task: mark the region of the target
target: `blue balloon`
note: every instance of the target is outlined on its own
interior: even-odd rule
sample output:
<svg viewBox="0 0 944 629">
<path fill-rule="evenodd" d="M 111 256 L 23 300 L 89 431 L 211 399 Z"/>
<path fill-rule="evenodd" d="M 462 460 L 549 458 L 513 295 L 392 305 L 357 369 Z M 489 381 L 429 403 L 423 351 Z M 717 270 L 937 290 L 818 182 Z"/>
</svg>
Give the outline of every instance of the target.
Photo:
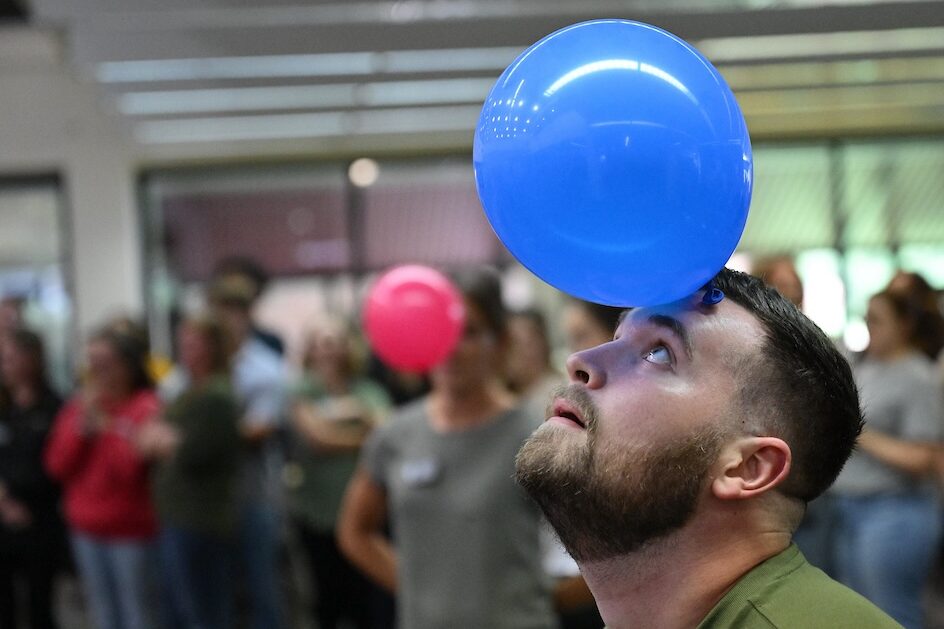
<svg viewBox="0 0 944 629">
<path fill-rule="evenodd" d="M 561 290 L 590 301 L 617 306 L 643 306 L 670 302 L 694 293 L 720 270 L 738 243 L 746 221 L 752 189 L 752 155 L 746 124 L 730 88 L 706 58 L 680 38 L 650 25 L 624 20 L 597 20 L 573 25 L 551 34 L 527 49 L 502 73 L 484 105 L 474 137 L 473 159 L 478 193 L 493 229 L 516 258 L 536 275 Z"/>
</svg>

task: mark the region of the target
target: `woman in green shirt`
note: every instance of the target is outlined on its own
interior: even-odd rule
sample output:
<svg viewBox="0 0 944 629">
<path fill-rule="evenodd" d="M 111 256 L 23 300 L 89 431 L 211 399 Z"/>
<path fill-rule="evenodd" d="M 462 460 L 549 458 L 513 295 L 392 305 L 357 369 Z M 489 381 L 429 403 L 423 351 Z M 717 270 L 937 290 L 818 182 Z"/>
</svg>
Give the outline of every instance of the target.
<svg viewBox="0 0 944 629">
<path fill-rule="evenodd" d="M 343 321 L 332 320 L 322 323 L 311 336 L 306 349 L 303 374 L 294 391 L 291 422 L 296 444 L 294 461 L 286 477 L 290 487 L 290 506 L 300 540 L 306 552 L 316 591 L 313 596 L 314 612 L 320 629 L 333 629 L 345 617 L 357 628 L 370 628 L 370 607 L 366 602 L 372 586 L 341 554 L 335 541 L 335 525 L 345 489 L 356 467 L 361 445 L 368 433 L 387 411 L 390 404 L 386 393 L 377 383 L 359 376 L 355 363 L 354 338 Z"/>
<path fill-rule="evenodd" d="M 166 626 L 187 629 L 223 629 L 231 626 L 231 602 L 230 559 L 236 520 L 236 489 L 241 444 L 238 431 L 239 409 L 228 380 L 228 357 L 222 327 L 211 319 L 191 319 L 181 325 L 178 332 L 178 352 L 181 366 L 187 375 L 188 386 L 167 408 L 162 419 L 151 424 L 139 435 L 138 448 L 155 463 L 153 471 L 153 491 L 160 524 L 160 552 Z"/>
</svg>

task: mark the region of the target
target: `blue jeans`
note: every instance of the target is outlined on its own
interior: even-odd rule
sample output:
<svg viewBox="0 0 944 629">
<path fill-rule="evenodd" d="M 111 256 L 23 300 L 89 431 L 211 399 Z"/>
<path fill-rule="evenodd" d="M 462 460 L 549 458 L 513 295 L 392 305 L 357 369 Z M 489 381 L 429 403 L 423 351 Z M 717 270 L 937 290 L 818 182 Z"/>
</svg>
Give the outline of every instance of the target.
<svg viewBox="0 0 944 629">
<path fill-rule="evenodd" d="M 251 629 L 280 629 L 283 625 L 281 611 L 278 564 L 279 552 L 279 515 L 272 506 L 259 502 L 244 505 L 241 515 L 239 542 L 246 576 L 251 610 Z"/>
<path fill-rule="evenodd" d="M 135 540 L 117 540 L 101 538 L 73 530 L 71 536 L 73 551 L 86 596 L 88 606 L 98 629 L 154 629 L 154 621 L 151 614 L 155 600 L 154 576 L 156 565 L 155 545 L 151 542 Z"/>
<path fill-rule="evenodd" d="M 931 493 L 915 493 L 910 494 L 863 496 L 839 496 L 834 500 L 838 522 L 836 541 L 836 569 L 839 580 L 867 598 L 908 629 L 920 629 L 923 621 L 921 595 L 935 556 L 940 538 L 942 523 L 940 503 Z"/>
<path fill-rule="evenodd" d="M 233 545 L 230 541 L 216 536 L 171 526 L 164 526 L 159 539 L 159 545 L 162 581 L 164 623 L 166 627 L 177 629 L 226 629 L 232 626 L 232 604 L 231 561 Z"/>
</svg>

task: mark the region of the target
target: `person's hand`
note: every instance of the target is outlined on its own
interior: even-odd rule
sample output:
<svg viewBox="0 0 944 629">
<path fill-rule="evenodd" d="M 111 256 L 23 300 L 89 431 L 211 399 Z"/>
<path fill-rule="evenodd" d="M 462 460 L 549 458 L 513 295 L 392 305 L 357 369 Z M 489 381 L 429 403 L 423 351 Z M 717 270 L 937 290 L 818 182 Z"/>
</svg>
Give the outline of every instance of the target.
<svg viewBox="0 0 944 629">
<path fill-rule="evenodd" d="M 146 458 L 163 460 L 172 457 L 177 448 L 180 440 L 179 431 L 165 421 L 157 419 L 147 423 L 137 432 L 136 445 L 139 452 Z"/>
<path fill-rule="evenodd" d="M 859 449 L 872 455 L 884 436 L 883 434 L 867 428 L 865 428 L 861 431 L 856 444 Z"/>
<path fill-rule="evenodd" d="M 81 430 L 87 434 L 96 434 L 102 431 L 107 424 L 107 416 L 102 407 L 101 401 L 102 397 L 98 388 L 90 384 L 84 387 L 82 391 L 82 412 L 80 424 Z"/>
<path fill-rule="evenodd" d="M 155 450 L 158 457 L 162 459 L 170 458 L 176 452 L 181 440 L 179 432 L 176 428 L 165 422 L 161 422 L 156 425 L 157 433 L 155 443 Z"/>
<path fill-rule="evenodd" d="M 352 419 L 366 419 L 369 414 L 368 408 L 354 396 L 348 395 L 334 400 L 332 408 L 332 414 L 335 419 L 349 420 Z"/>
<path fill-rule="evenodd" d="M 32 516 L 28 508 L 21 502 L 14 499 L 7 494 L 4 498 L 0 499 L 0 521 L 10 528 L 17 529 L 27 528 L 32 522 Z"/>
</svg>

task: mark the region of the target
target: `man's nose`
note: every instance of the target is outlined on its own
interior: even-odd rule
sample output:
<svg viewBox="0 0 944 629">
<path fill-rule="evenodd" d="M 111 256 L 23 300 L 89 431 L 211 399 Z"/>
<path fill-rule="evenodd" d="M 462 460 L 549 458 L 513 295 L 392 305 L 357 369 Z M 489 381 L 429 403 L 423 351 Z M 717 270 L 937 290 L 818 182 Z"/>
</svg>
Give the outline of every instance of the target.
<svg viewBox="0 0 944 629">
<path fill-rule="evenodd" d="M 606 378 L 606 372 L 603 366 L 602 345 L 572 354 L 567 360 L 566 365 L 570 381 L 574 383 L 581 383 L 592 389 L 599 388 L 605 384 Z"/>
</svg>

